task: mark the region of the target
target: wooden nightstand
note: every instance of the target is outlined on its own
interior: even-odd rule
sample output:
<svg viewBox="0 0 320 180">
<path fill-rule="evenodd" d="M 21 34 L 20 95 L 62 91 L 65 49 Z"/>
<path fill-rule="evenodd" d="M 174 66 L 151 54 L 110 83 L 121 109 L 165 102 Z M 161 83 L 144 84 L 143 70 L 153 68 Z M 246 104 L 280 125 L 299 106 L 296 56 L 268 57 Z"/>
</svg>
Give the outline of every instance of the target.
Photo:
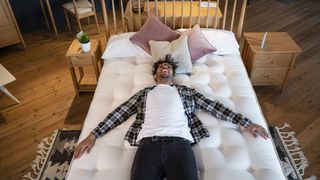
<svg viewBox="0 0 320 180">
<path fill-rule="evenodd" d="M 249 33 L 244 33 L 241 42 L 241 55 L 247 70 L 250 78 L 253 85 L 282 85 L 282 92 L 286 85 L 288 79 L 288 75 L 294 64 L 296 58 L 301 51 L 299 47 L 293 40 L 286 32 L 268 32 L 264 48 L 260 48 L 260 46 L 264 33 L 260 32 L 247 32 Z"/>
<path fill-rule="evenodd" d="M 96 82 L 98 82 L 98 80 L 100 73 L 102 65 L 101 54 L 101 48 L 100 41 L 98 40 L 91 40 L 91 48 L 90 52 L 88 52 L 84 53 L 81 48 L 79 43 L 78 40 L 74 40 L 70 46 L 66 55 L 68 63 L 69 68 L 73 82 L 75 90 L 76 90 L 77 94 L 79 94 L 79 92 L 94 92 L 96 87 Z M 95 80 L 96 78 L 95 84 L 91 83 L 86 83 L 84 80 L 84 76 L 85 76 L 83 68 L 85 66 L 91 66 L 93 69 L 95 76 Z M 75 67 L 78 67 L 79 73 L 75 72 Z M 77 74 L 81 77 L 77 78 Z M 99 64 L 100 61 L 100 66 Z"/>
</svg>

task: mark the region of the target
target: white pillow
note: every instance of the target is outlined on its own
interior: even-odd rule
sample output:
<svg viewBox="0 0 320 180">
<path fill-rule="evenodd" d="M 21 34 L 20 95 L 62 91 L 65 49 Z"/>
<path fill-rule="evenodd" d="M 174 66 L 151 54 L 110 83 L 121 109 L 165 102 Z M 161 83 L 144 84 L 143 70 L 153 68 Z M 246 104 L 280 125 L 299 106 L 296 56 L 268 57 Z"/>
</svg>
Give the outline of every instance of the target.
<svg viewBox="0 0 320 180">
<path fill-rule="evenodd" d="M 192 64 L 189 50 L 188 45 L 188 40 L 187 36 L 183 36 L 178 39 L 171 42 L 165 41 L 156 41 L 150 40 L 149 42 L 151 49 L 151 53 L 154 60 L 154 61 L 158 61 L 160 57 L 161 58 L 164 58 L 166 54 L 171 54 L 175 61 L 178 62 L 178 68 L 176 69 L 176 73 L 191 73 L 192 71 Z"/>
<path fill-rule="evenodd" d="M 236 54 L 240 54 L 239 49 L 239 45 L 237 41 L 233 32 L 224 30 L 216 29 L 201 29 L 204 35 L 209 42 L 211 44 L 218 50 L 210 54 L 223 55 Z M 178 29 L 177 31 L 181 33 L 189 29 Z"/>
<path fill-rule="evenodd" d="M 102 59 L 106 60 L 107 59 L 119 58 L 132 57 L 149 57 L 151 58 L 150 54 L 149 54 L 141 48 L 130 41 L 129 38 L 136 32 L 128 32 L 130 33 L 125 33 L 111 36 L 109 40 L 108 41 L 106 49 L 102 55 Z"/>
<path fill-rule="evenodd" d="M 129 57 L 138 57 L 151 58 L 150 54 L 149 54 L 144 50 L 130 41 L 129 38 L 136 32 L 130 32 L 111 36 L 107 44 L 106 50 L 103 52 L 102 59 L 124 58 Z M 202 32 L 207 39 L 213 46 L 217 48 L 217 51 L 210 54 L 222 55 L 235 54 L 239 54 L 239 45 L 235 38 L 233 32 L 223 30 L 209 29 L 202 29 Z M 179 29 L 176 31 L 181 32 L 185 31 L 188 29 Z"/>
</svg>

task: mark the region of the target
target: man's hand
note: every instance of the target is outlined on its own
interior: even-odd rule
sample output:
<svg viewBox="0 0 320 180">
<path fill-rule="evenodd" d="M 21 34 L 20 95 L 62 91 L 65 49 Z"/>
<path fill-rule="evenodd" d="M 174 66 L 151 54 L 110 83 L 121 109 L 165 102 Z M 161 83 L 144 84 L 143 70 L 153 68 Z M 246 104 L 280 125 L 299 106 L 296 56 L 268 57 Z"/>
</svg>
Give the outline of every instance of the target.
<svg viewBox="0 0 320 180">
<path fill-rule="evenodd" d="M 264 128 L 261 126 L 257 124 L 254 123 L 250 124 L 247 128 L 247 130 L 255 137 L 259 136 L 258 135 L 265 139 L 268 139 L 269 137 L 269 135 L 265 128 Z"/>
<path fill-rule="evenodd" d="M 94 146 L 96 138 L 93 134 L 90 133 L 84 140 L 79 143 L 75 150 L 73 158 L 76 159 L 80 158 L 85 151 L 88 153 L 89 153 L 93 146 Z"/>
</svg>

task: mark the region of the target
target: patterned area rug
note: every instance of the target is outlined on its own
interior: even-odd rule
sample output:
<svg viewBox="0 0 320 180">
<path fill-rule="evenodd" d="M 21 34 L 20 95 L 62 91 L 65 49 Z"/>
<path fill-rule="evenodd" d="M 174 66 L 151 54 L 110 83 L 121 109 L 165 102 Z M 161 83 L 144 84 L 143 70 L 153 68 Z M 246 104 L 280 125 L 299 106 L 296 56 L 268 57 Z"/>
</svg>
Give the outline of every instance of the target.
<svg viewBox="0 0 320 180">
<path fill-rule="evenodd" d="M 76 145 L 78 139 L 81 131 L 77 130 L 58 130 L 60 131 L 55 131 L 52 135 L 42 140 L 42 141 L 38 146 L 37 155 L 32 165 L 32 171 L 23 176 L 23 179 L 40 180 L 38 179 L 45 180 L 61 180 L 65 179 Z"/>
<path fill-rule="evenodd" d="M 303 153 L 299 145 L 298 141 L 295 137 L 295 133 L 291 130 L 291 128 L 289 124 L 285 123 L 286 124 L 282 127 L 278 128 L 279 127 L 269 127 L 270 132 L 277 151 L 280 162 L 283 170 L 288 180 L 316 180 L 316 176 L 312 176 L 308 178 L 303 178 L 305 169 L 308 165 L 308 162 Z"/>
<path fill-rule="evenodd" d="M 23 176 L 23 179 L 28 180 L 26 179 L 37 180 L 41 179 L 50 180 L 61 180 L 65 179 L 76 145 L 78 139 L 80 134 L 80 130 L 60 130 L 54 132 L 51 136 L 44 139 L 42 141 L 38 146 L 38 154 L 33 162 L 32 171 Z M 304 169 L 307 167 L 308 163 L 301 150 L 300 149 L 297 139 L 294 136 L 294 132 L 290 131 L 290 127 L 287 123 L 283 127 L 279 128 L 277 127 L 273 128 L 269 128 L 279 156 L 279 158 L 281 161 L 281 165 L 286 175 L 288 180 L 314 180 L 317 178 L 313 176 L 309 178 L 305 179 L 303 177 L 304 173 Z"/>
</svg>

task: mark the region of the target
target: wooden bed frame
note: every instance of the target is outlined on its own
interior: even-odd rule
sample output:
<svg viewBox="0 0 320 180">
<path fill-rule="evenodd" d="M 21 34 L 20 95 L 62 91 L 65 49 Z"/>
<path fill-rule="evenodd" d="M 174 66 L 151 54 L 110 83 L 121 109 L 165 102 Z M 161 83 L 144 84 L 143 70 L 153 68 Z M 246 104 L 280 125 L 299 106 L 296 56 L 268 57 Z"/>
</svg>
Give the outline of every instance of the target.
<svg viewBox="0 0 320 180">
<path fill-rule="evenodd" d="M 176 1 L 177 0 L 169 1 L 165 0 L 161 1 L 155 0 L 153 1 L 145 0 L 128 0 L 128 7 L 125 8 L 124 0 L 117 0 L 121 11 L 121 16 L 116 12 L 115 5 L 115 0 L 111 0 L 112 12 L 113 26 L 109 26 L 108 21 L 109 23 L 105 1 L 106 0 L 100 0 L 101 3 L 107 41 L 111 34 L 118 34 L 118 23 L 121 22 L 122 24 L 123 33 L 133 29 L 132 24 L 127 22 L 134 21 L 138 26 L 138 30 L 142 26 L 146 18 L 151 14 L 155 15 L 160 20 L 173 29 L 180 28 L 191 28 L 193 25 L 198 24 L 203 28 L 210 28 L 228 30 L 234 32 L 238 40 L 241 37 L 243 26 L 247 2 L 247 0 L 242 0 L 242 2 L 235 0 L 231 0 L 201 1 L 186 0 Z M 134 1 L 135 1 L 139 4 L 143 1 L 145 1 L 143 12 L 141 12 L 141 6 L 138 7 L 138 12 L 134 13 L 132 10 L 132 6 Z M 210 6 L 199 8 L 202 3 L 212 3 L 216 3 L 216 7 L 210 7 Z M 235 23 L 238 23 L 237 28 L 233 28 Z M 196 7 L 195 4 L 199 4 Z M 205 16 L 204 13 L 208 13 Z"/>
</svg>

